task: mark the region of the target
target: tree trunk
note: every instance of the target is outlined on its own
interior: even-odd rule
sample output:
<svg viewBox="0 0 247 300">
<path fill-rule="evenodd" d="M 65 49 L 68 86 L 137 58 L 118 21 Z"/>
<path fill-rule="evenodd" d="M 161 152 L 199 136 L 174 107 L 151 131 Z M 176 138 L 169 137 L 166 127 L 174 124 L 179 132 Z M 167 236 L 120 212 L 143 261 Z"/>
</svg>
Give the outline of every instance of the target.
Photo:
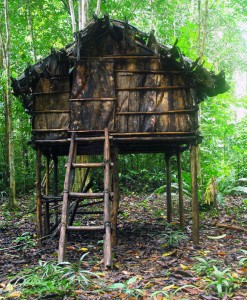
<svg viewBox="0 0 247 300">
<path fill-rule="evenodd" d="M 30 39 L 30 51 L 31 57 L 34 63 L 36 61 L 36 57 L 34 45 L 34 41 L 33 26 L 33 22 L 31 10 L 31 5 L 30 0 L 27 0 L 27 13 L 28 27 Z"/>
<path fill-rule="evenodd" d="M 8 155 L 7 159 L 9 174 L 9 199 L 8 206 L 11 211 L 16 205 L 16 197 L 15 178 L 14 155 L 13 135 L 12 112 L 12 102 L 10 88 L 10 30 L 9 21 L 8 4 L 8 0 L 4 0 L 4 7 L 5 29 L 5 55 L 4 59 L 5 63 L 6 80 L 5 97 L 5 122 L 6 126 L 5 130 L 6 140 L 6 148 Z"/>
<path fill-rule="evenodd" d="M 97 0 L 96 11 L 95 9 L 95 14 L 98 15 L 100 14 L 100 8 L 101 0 Z"/>
<path fill-rule="evenodd" d="M 198 50 L 199 58 L 201 59 L 203 56 L 205 48 L 206 41 L 207 37 L 208 17 L 208 0 L 205 0 L 205 10 L 203 18 L 203 24 L 201 19 L 200 24 L 201 22 L 202 26 L 200 26 L 202 31 L 202 40 L 200 44 L 200 46 Z"/>
<path fill-rule="evenodd" d="M 202 58 L 204 53 L 207 37 L 208 31 L 207 33 L 208 21 L 208 0 L 205 0 L 204 9 L 204 14 L 202 14 L 202 5 L 201 0 L 198 0 L 198 39 L 197 37 L 198 43 L 198 56 L 201 61 Z M 196 148 L 197 173 L 198 177 L 199 187 L 201 191 L 201 198 L 204 198 L 203 194 L 203 184 L 201 168 L 200 148 L 199 144 Z M 201 107 L 199 104 L 198 121 L 199 126 L 200 126 L 201 112 Z"/>
<path fill-rule="evenodd" d="M 79 1 L 78 4 L 78 14 L 79 26 L 79 30 L 81 30 L 85 28 L 87 23 L 87 19 L 88 5 L 88 0 L 77 0 Z"/>
<path fill-rule="evenodd" d="M 71 16 L 72 28 L 73 33 L 75 33 L 77 31 L 77 27 L 76 22 L 74 9 L 73 2 L 73 0 L 69 0 L 70 16 Z"/>
</svg>

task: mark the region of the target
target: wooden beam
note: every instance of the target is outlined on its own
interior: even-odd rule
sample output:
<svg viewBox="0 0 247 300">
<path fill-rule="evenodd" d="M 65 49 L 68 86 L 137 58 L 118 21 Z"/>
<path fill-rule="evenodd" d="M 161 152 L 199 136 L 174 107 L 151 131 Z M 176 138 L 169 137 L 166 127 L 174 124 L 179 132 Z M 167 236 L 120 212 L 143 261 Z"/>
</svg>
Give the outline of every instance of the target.
<svg viewBox="0 0 247 300">
<path fill-rule="evenodd" d="M 36 210 L 37 230 L 37 245 L 40 247 L 42 244 L 41 240 L 42 236 L 42 210 L 41 191 L 41 167 L 42 153 L 40 147 L 38 147 L 36 153 Z"/>
<path fill-rule="evenodd" d="M 110 200 L 110 150 L 109 135 L 107 127 L 105 130 L 105 134 L 104 155 L 105 166 L 104 173 L 104 224 L 105 228 L 104 245 L 104 263 L 105 267 L 110 268 L 112 267 L 112 259 L 111 238 L 111 212 L 110 205 L 111 207 Z"/>
<path fill-rule="evenodd" d="M 197 164 L 196 145 L 192 145 L 191 147 L 190 154 L 191 178 L 192 198 L 192 235 L 193 243 L 196 245 L 200 244 L 199 243 L 199 210 L 198 191 L 197 172 Z"/>
<path fill-rule="evenodd" d="M 177 160 L 178 178 L 178 184 L 179 202 L 179 216 L 180 224 L 181 228 L 184 228 L 185 223 L 184 216 L 184 210 L 183 193 L 183 182 L 182 175 L 181 158 L 181 153 L 177 153 Z"/>
<path fill-rule="evenodd" d="M 66 90 L 64 91 L 57 91 L 43 92 L 37 92 L 31 94 L 33 95 L 43 95 L 56 94 L 69 93 L 70 91 L 71 90 Z M 58 100 L 59 100 L 59 98 L 55 99 Z"/>
<path fill-rule="evenodd" d="M 80 99 L 72 98 L 68 100 L 72 102 L 88 101 L 113 101 L 117 100 L 117 98 L 113 98 L 99 97 L 95 97 L 93 98 L 78 98 Z"/>
<path fill-rule="evenodd" d="M 44 235 L 46 236 L 48 233 L 50 228 L 49 211 L 49 202 L 45 202 L 44 220 Z M 49 191 L 50 177 L 50 156 L 46 156 L 46 168 L 45 185 L 45 194 L 48 195 L 49 195 Z"/>
<path fill-rule="evenodd" d="M 157 115 L 174 114 L 188 114 L 193 113 L 197 111 L 196 109 L 187 109 L 185 110 L 180 110 L 166 111 L 160 112 L 154 111 L 138 112 L 117 112 L 114 114 L 119 115 Z"/>
<path fill-rule="evenodd" d="M 167 206 L 167 221 L 168 223 L 172 222 L 172 207 L 171 190 L 171 156 L 170 154 L 166 154 L 165 156 L 166 166 L 166 188 Z"/>
<path fill-rule="evenodd" d="M 116 246 L 117 240 L 117 218 L 118 214 L 120 197 L 119 190 L 119 183 L 118 164 L 118 149 L 116 148 L 114 148 L 112 154 L 112 160 L 114 164 L 113 167 L 113 194 L 114 192 L 112 207 L 111 219 L 112 227 L 112 246 Z"/>
<path fill-rule="evenodd" d="M 33 111 L 33 114 L 42 114 L 57 113 L 70 113 L 70 110 L 45 110 L 41 111 L 35 110 L 37 111 Z"/>
<path fill-rule="evenodd" d="M 116 91 L 130 91 L 147 90 L 171 90 L 186 89 L 190 89 L 194 87 L 192 86 L 145 86 L 141 87 L 137 87 L 121 88 L 116 88 Z"/>
<path fill-rule="evenodd" d="M 128 70 L 122 69 L 124 70 L 115 70 L 116 73 L 126 73 L 133 74 L 137 73 L 137 74 L 141 73 L 148 74 L 180 74 L 187 75 L 187 74 L 192 72 L 188 71 L 179 71 L 169 70 L 171 71 L 167 70 L 130 70 L 132 71 Z"/>
</svg>

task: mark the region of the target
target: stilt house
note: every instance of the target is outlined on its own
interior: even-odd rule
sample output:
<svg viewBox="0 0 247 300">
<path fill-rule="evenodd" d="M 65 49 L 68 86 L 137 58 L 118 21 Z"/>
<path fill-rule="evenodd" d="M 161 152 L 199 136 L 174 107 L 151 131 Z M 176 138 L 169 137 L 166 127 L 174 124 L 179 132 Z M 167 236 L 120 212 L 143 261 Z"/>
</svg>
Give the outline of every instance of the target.
<svg viewBox="0 0 247 300">
<path fill-rule="evenodd" d="M 161 45 L 157 42 L 153 33 L 145 34 L 127 23 L 110 19 L 107 15 L 101 19 L 96 19 L 83 30 L 76 33 L 74 42 L 59 51 L 52 50 L 50 55 L 34 65 L 28 67 L 18 79 L 11 79 L 14 92 L 32 118 L 32 135 L 31 144 L 37 152 L 37 217 L 38 239 L 60 227 L 59 261 L 63 261 L 65 257 L 66 236 L 69 231 L 78 230 L 99 230 L 104 232 L 104 260 L 107 267 L 111 266 L 111 245 L 116 243 L 117 216 L 119 199 L 117 161 L 118 153 L 165 153 L 167 170 L 167 221 L 171 222 L 171 188 L 170 159 L 174 154 L 178 160 L 178 169 L 180 212 L 180 220 L 183 225 L 182 178 L 180 156 L 183 151 L 190 149 L 191 153 L 193 232 L 193 242 L 198 244 L 199 234 L 196 163 L 196 145 L 201 142 L 198 126 L 198 104 L 208 96 L 213 96 L 224 92 L 229 88 L 222 72 L 217 75 L 184 56 L 176 45 L 169 47 Z M 84 188 L 79 192 L 71 192 L 75 168 L 98 168 L 104 168 L 104 191 L 100 193 L 92 193 L 85 186 L 85 177 L 83 181 Z M 85 225 L 77 226 L 72 223 L 80 207 L 103 202 L 103 217 L 100 225 Z M 58 160 L 59 156 L 68 156 L 63 194 L 58 192 Z M 102 163 L 76 163 L 76 156 L 84 154 L 91 155 L 101 153 L 105 156 Z M 41 156 L 47 157 L 46 172 L 47 187 L 45 195 L 41 193 Z M 49 190 L 49 162 L 51 158 L 54 162 L 54 186 L 52 194 Z M 59 203 L 63 202 L 61 214 L 54 208 L 55 218 L 51 219 L 51 210 Z M 113 180 L 109 180 L 112 172 Z"/>
</svg>

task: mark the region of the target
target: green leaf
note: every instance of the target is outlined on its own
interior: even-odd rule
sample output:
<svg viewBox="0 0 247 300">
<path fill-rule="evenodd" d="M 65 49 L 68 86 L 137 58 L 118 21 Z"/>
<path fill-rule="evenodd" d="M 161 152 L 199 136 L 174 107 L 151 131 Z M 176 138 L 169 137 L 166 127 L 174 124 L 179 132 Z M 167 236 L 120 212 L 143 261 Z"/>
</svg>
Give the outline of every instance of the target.
<svg viewBox="0 0 247 300">
<path fill-rule="evenodd" d="M 138 277 L 136 276 L 134 277 L 133 277 L 129 279 L 128 279 L 126 283 L 128 284 L 126 285 L 131 285 L 132 284 L 136 281 Z"/>
<path fill-rule="evenodd" d="M 115 283 L 113 284 L 108 286 L 109 289 L 121 289 L 125 288 L 125 284 L 121 283 Z"/>
</svg>

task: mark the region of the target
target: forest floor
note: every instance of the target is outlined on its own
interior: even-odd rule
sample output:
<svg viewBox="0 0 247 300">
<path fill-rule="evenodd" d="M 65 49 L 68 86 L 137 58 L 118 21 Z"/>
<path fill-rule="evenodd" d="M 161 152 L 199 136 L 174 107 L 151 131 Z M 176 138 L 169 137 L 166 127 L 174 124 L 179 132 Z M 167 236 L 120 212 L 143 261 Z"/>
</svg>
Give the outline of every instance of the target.
<svg viewBox="0 0 247 300">
<path fill-rule="evenodd" d="M 185 210 L 186 224 L 184 232 L 179 229 L 178 219 L 177 196 L 174 194 L 174 221 L 170 224 L 166 224 L 165 196 L 156 194 L 139 196 L 135 194 L 130 194 L 121 198 L 120 212 L 118 226 L 118 242 L 114 250 L 113 269 L 109 271 L 103 269 L 103 254 L 102 235 L 96 234 L 74 234 L 69 237 L 67 249 L 68 260 L 72 264 L 61 267 L 56 265 L 58 242 L 58 238 L 45 242 L 42 248 L 36 247 L 35 238 L 35 221 L 34 210 L 29 198 L 20 199 L 20 209 L 12 214 L 2 208 L 0 212 L 0 299 L 136 299 L 203 299 L 207 300 L 222 299 L 243 300 L 247 298 L 247 201 L 243 197 L 231 196 L 224 198 L 224 203 L 215 208 L 200 213 L 200 245 L 194 248 L 191 238 L 191 204 L 189 199 L 185 199 Z M 86 253 L 82 261 L 78 264 L 79 258 Z"/>
</svg>

